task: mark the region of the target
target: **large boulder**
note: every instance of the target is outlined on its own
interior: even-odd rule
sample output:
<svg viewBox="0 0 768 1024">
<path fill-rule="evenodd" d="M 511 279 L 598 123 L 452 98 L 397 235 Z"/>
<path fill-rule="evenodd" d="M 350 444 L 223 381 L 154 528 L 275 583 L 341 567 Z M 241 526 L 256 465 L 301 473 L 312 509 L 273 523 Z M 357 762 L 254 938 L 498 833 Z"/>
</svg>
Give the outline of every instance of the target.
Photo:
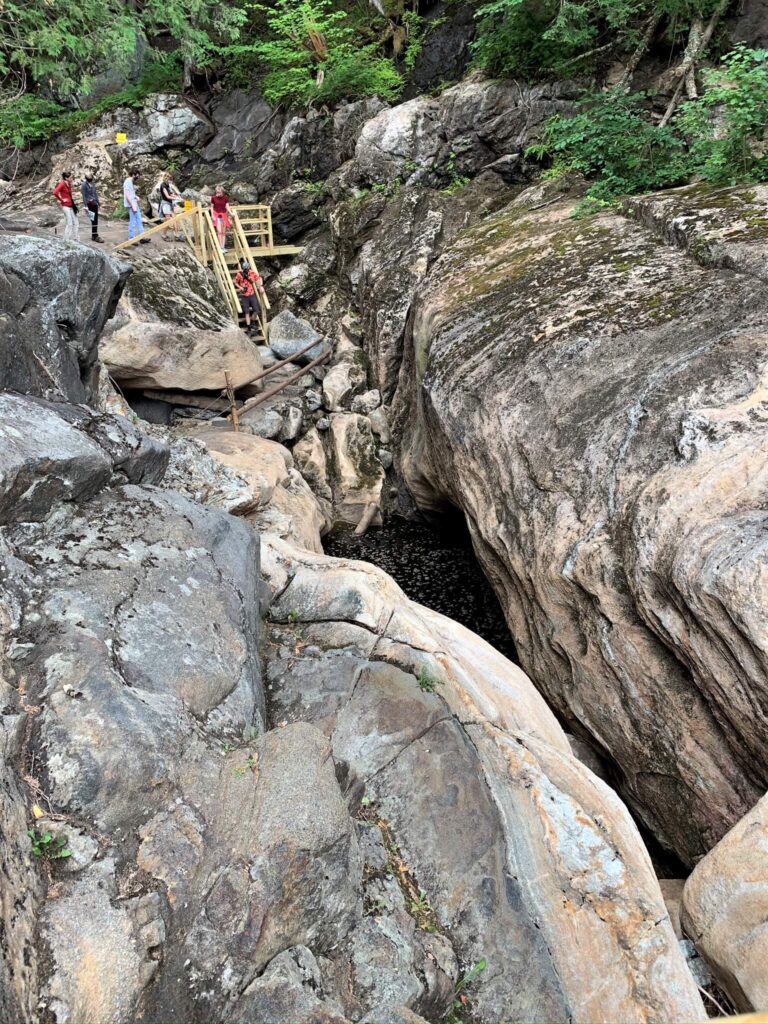
<svg viewBox="0 0 768 1024">
<path fill-rule="evenodd" d="M 699 203 L 707 209 L 708 232 L 720 217 L 719 256 L 714 266 L 705 238 L 681 253 L 673 231 L 651 230 L 609 213 L 574 222 L 567 201 L 533 213 L 522 200 L 465 232 L 440 256 L 418 297 L 398 402 L 399 429 L 406 437 L 401 469 L 421 506 L 432 510 L 449 502 L 464 509 L 481 562 L 502 599 L 522 663 L 563 719 L 616 767 L 621 791 L 662 843 L 692 865 L 752 806 L 768 785 L 765 547 L 765 419 L 761 412 L 767 370 L 768 307 L 744 261 L 766 256 L 761 217 L 768 189 L 712 193 L 700 188 L 671 194 L 674 218 L 694 217 Z"/>
<path fill-rule="evenodd" d="M 768 843 L 768 796 L 764 796 L 696 867 L 686 883 L 683 893 L 682 917 L 686 930 L 709 963 L 719 982 L 741 1011 L 768 1011 Z"/>
<path fill-rule="evenodd" d="M 333 513 L 335 521 L 357 525 L 370 502 L 380 505 L 381 494 L 385 476 L 384 469 L 377 457 L 377 448 L 368 418 L 355 413 L 337 412 L 330 415 L 330 425 L 325 443 L 328 479 L 333 495 Z M 380 523 L 381 519 L 378 513 L 375 522 Z"/>
<path fill-rule="evenodd" d="M 400 1020 L 398 1006 L 437 1020 L 450 1004 L 456 956 L 466 968 L 485 960 L 468 991 L 472 1016 L 484 1021 L 575 1020 L 704 1020 L 704 1012 L 665 912 L 658 885 L 636 829 L 620 799 L 572 756 L 567 738 L 525 675 L 467 629 L 408 601 L 387 575 L 367 564 L 317 557 L 266 537 L 262 563 L 273 597 L 266 669 L 274 716 L 281 726 L 307 721 L 326 735 L 363 833 L 364 894 L 375 913 L 353 929 L 336 954 L 335 976 L 354 979 L 340 994 L 347 1015 L 360 1016 L 359 998 L 374 997 L 379 1021 Z"/>
<path fill-rule="evenodd" d="M 261 371 L 261 362 L 257 349 L 243 332 L 236 328 L 223 331 L 212 331 L 161 323 L 131 320 L 116 328 L 103 338 L 100 345 L 100 356 L 112 378 L 124 388 L 152 388 L 185 391 L 206 391 L 221 392 L 226 385 L 225 373 L 229 374 L 232 386 L 238 388 L 253 380 Z"/>
<path fill-rule="evenodd" d="M 77 402 L 95 398 L 97 340 L 107 320 L 112 317 L 130 269 L 127 265 L 84 245 L 52 238 L 45 239 L 5 234 L 0 239 L 0 314 L 3 324 L 0 346 L 0 388 Z"/>
<path fill-rule="evenodd" d="M 213 125 L 195 112 L 181 96 L 174 94 L 159 93 L 150 95 L 145 101 L 142 113 L 153 147 L 158 148 L 196 146 L 214 134 Z"/>
<path fill-rule="evenodd" d="M 306 364 L 321 355 L 326 348 L 321 335 L 315 330 L 309 322 L 298 317 L 290 311 L 286 309 L 276 315 L 269 323 L 269 346 L 280 359 L 293 359 L 298 352 L 314 342 L 318 342 L 295 360 L 301 364 Z"/>
<path fill-rule="evenodd" d="M 355 150 L 355 165 L 361 176 L 369 182 L 390 182 L 397 178 L 407 183 L 437 184 L 461 175 L 471 175 L 505 155 L 520 154 L 537 135 L 548 117 L 568 109 L 572 95 L 566 86 L 539 86 L 522 88 L 513 81 L 488 81 L 477 75 L 444 91 L 436 98 L 418 97 L 382 111 L 362 126 Z"/>
</svg>

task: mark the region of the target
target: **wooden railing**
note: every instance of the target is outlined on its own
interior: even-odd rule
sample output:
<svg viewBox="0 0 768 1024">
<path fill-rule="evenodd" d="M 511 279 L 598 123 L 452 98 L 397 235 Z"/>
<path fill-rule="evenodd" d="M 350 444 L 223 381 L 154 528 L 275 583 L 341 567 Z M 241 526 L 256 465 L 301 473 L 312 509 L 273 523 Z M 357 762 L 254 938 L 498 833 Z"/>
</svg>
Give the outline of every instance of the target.
<svg viewBox="0 0 768 1024">
<path fill-rule="evenodd" d="M 165 231 L 181 232 L 201 263 L 211 267 L 218 284 L 235 320 L 241 317 L 240 299 L 232 281 L 243 258 L 258 273 L 256 258 L 297 254 L 302 247 L 283 245 L 274 246 L 271 207 L 257 204 L 231 206 L 232 220 L 229 239 L 231 247 L 227 253 L 222 252 L 215 229 L 210 208 L 193 203 L 169 219 L 144 231 L 141 235 L 115 246 L 115 251 L 120 251 Z M 258 319 L 262 340 L 267 339 L 267 315 L 270 305 L 264 290 L 258 290 L 260 311 Z"/>
</svg>

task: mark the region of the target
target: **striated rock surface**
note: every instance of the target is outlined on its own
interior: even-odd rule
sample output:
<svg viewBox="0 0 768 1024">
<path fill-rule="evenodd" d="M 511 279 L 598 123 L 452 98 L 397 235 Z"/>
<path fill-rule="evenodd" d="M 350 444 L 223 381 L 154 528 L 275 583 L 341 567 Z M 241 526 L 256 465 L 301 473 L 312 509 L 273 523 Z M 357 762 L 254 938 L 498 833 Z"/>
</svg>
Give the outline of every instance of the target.
<svg viewBox="0 0 768 1024">
<path fill-rule="evenodd" d="M 687 881 L 683 892 L 682 917 L 685 928 L 711 966 L 719 982 L 741 1011 L 766 1011 L 768 1007 L 768 875 L 768 796 L 764 796 L 696 867 Z"/>
<path fill-rule="evenodd" d="M 685 190 L 633 202 L 634 216 L 652 228 L 609 214 L 574 222 L 567 202 L 530 212 L 523 198 L 460 236 L 442 255 L 419 293 L 398 401 L 403 474 L 421 506 L 436 509 L 447 501 L 464 509 L 483 568 L 502 597 L 522 663 L 563 719 L 620 768 L 622 792 L 661 841 L 692 864 L 752 806 L 768 784 L 764 512 L 768 309 L 751 267 L 765 250 L 762 190 L 709 192 Z M 700 245 L 695 210 L 700 205 L 707 233 Z M 687 253 L 664 241 L 684 233 Z"/>
<path fill-rule="evenodd" d="M 314 556 L 265 537 L 262 566 L 274 596 L 266 668 L 272 711 L 279 724 L 308 720 L 327 736 L 364 837 L 364 895 L 374 912 L 349 934 L 337 955 L 363 990 L 375 996 L 380 1019 L 394 1020 L 397 1003 L 433 1019 L 446 1004 L 440 971 L 452 976 L 450 949 L 465 969 L 485 957 L 487 964 L 471 988 L 472 1013 L 482 1020 L 663 1020 L 704 1019 L 699 1000 L 674 938 L 650 864 L 626 810 L 616 796 L 571 755 L 568 740 L 525 675 L 465 628 L 408 601 L 384 573 L 364 564 Z M 408 978 L 407 959 L 391 960 L 406 926 L 403 908 L 416 920 L 422 943 L 433 937 L 432 965 L 425 977 Z M 408 868 L 400 890 L 380 869 L 395 857 Z M 371 971 L 371 953 L 358 954 L 361 942 L 383 948 Z M 346 996 L 346 1013 L 356 1016 L 353 998 Z"/>
</svg>

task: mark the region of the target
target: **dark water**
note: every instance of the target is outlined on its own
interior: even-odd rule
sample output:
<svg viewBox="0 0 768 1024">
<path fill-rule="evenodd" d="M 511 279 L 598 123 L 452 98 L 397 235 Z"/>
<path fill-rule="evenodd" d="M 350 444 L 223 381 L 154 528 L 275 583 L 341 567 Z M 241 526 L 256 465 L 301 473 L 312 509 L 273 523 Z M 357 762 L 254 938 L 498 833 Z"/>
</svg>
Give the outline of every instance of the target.
<svg viewBox="0 0 768 1024">
<path fill-rule="evenodd" d="M 450 527 L 439 531 L 424 522 L 392 516 L 383 529 L 372 528 L 362 537 L 355 537 L 352 528 L 337 531 L 324 539 L 325 550 L 328 555 L 366 560 L 388 572 L 410 598 L 459 622 L 479 635 L 510 659 L 516 660 L 515 650 L 498 601 L 476 561 L 466 529 L 461 521 L 452 519 Z"/>
</svg>

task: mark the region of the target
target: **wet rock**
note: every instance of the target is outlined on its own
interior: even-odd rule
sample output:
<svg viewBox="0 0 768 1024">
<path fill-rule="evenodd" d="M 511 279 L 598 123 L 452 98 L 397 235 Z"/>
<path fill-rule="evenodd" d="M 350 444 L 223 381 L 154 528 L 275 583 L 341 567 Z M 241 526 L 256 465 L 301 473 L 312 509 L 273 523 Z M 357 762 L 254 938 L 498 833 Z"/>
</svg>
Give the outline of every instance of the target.
<svg viewBox="0 0 768 1024">
<path fill-rule="evenodd" d="M 564 720 L 574 722 L 620 770 L 620 790 L 658 839 L 690 865 L 703 855 L 763 793 L 768 782 L 763 701 L 768 670 L 763 657 L 762 520 L 764 418 L 750 411 L 763 401 L 767 315 L 750 274 L 706 267 L 642 226 L 612 214 L 574 223 L 566 202 L 537 213 L 515 203 L 462 234 L 444 253 L 418 296 L 409 358 L 400 377 L 412 399 L 399 405 L 398 422 L 409 436 L 401 466 L 411 490 L 424 509 L 458 504 L 472 524 L 474 548 L 501 597 L 520 658 Z M 758 249 L 765 244 L 749 225 L 750 199 L 745 197 L 729 242 Z M 703 189 L 701 201 L 714 231 L 717 196 Z M 721 198 L 726 223 L 735 201 L 731 192 Z"/>
<path fill-rule="evenodd" d="M 202 151 L 203 158 L 210 162 L 256 158 L 279 134 L 281 121 L 275 119 L 273 110 L 260 94 L 235 90 L 222 95 L 212 106 L 212 115 L 216 128 L 216 134 Z"/>
<path fill-rule="evenodd" d="M 324 348 L 321 335 L 313 328 L 309 322 L 296 316 L 288 310 L 283 310 L 269 322 L 269 344 L 274 353 L 281 359 L 293 358 L 303 348 L 316 340 L 317 344 L 295 360 L 301 365 L 305 365 L 322 354 Z"/>
<path fill-rule="evenodd" d="M 768 936 L 765 923 L 768 910 L 768 795 L 744 817 L 696 867 L 686 883 L 683 895 L 682 919 L 686 930 L 710 965 L 718 981 L 741 1011 L 764 1010 L 768 1005 L 768 980 L 765 969 L 768 952 Z"/>
<path fill-rule="evenodd" d="M 0 353 L 0 388 L 46 397 L 80 402 L 95 399 L 95 370 L 98 337 L 107 320 L 112 316 L 129 272 L 127 265 L 78 243 L 5 234 L 0 241 L 0 310 L 3 320 L 4 341 Z"/>
<path fill-rule="evenodd" d="M 316 190 L 301 182 L 296 182 L 277 192 L 271 201 L 273 230 L 277 237 L 286 241 L 291 241 L 319 223 L 320 219 L 317 211 L 318 197 Z"/>
</svg>

